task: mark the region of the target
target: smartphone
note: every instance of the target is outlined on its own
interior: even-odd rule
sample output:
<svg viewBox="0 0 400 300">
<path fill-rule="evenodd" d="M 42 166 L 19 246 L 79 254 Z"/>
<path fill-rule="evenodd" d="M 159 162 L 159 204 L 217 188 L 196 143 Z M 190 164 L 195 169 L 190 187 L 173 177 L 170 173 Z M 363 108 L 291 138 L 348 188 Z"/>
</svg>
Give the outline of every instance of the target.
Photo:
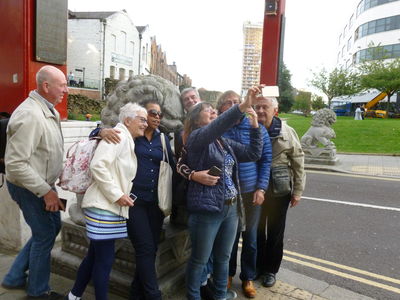
<svg viewBox="0 0 400 300">
<path fill-rule="evenodd" d="M 64 212 L 66 210 L 67 204 L 67 199 L 63 198 L 59 198 L 62 203 L 63 203 L 64 207 Z"/>
<path fill-rule="evenodd" d="M 279 87 L 277 86 L 266 86 L 262 88 L 262 96 L 265 97 L 279 97 Z"/>
<path fill-rule="evenodd" d="M 213 166 L 213 168 L 212 166 L 208 172 L 209 175 L 216 176 L 221 176 L 222 172 L 223 171 L 219 168 L 215 166 Z"/>
<path fill-rule="evenodd" d="M 135 202 L 137 198 L 138 197 L 134 194 L 132 193 L 131 192 L 129 196 L 133 201 L 134 202 Z"/>
</svg>

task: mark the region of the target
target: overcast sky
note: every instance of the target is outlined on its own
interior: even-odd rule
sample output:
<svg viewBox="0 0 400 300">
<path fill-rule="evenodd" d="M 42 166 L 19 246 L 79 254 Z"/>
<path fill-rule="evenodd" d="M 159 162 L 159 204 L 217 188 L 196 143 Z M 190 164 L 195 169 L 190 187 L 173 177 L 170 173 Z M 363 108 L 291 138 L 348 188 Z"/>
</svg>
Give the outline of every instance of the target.
<svg viewBox="0 0 400 300">
<path fill-rule="evenodd" d="M 109 11 L 126 9 L 136 26 L 149 25 L 152 35 L 156 36 L 157 43 L 166 51 L 168 63 L 176 62 L 179 73 L 189 75 L 192 79 L 194 87 L 223 91 L 230 89 L 240 92 L 241 84 L 242 50 L 243 36 L 242 26 L 244 21 L 263 22 L 264 0 L 108 0 L 69 0 L 69 9 L 76 11 Z M 286 0 L 286 25 L 284 55 L 284 61 L 292 74 L 292 85 L 297 88 L 312 89 L 307 85 L 307 81 L 311 76 L 311 69 L 316 70 L 322 67 L 333 68 L 337 57 L 339 33 L 345 26 L 360 0 Z"/>
</svg>

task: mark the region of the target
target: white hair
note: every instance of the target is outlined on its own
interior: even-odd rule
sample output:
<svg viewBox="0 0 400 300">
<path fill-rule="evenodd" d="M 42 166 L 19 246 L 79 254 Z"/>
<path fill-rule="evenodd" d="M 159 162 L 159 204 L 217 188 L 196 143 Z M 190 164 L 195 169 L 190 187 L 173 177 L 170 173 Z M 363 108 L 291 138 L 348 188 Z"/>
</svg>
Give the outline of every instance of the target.
<svg viewBox="0 0 400 300">
<path fill-rule="evenodd" d="M 279 106 L 279 104 L 276 98 L 274 97 L 266 97 L 264 98 L 270 100 L 272 105 L 274 108 L 278 108 Z"/>
<path fill-rule="evenodd" d="M 136 103 L 131 103 L 129 102 L 120 108 L 119 119 L 119 120 L 122 124 L 127 118 L 134 118 L 137 116 L 138 112 L 143 112 L 146 116 L 147 114 L 147 113 L 146 109 Z"/>
</svg>

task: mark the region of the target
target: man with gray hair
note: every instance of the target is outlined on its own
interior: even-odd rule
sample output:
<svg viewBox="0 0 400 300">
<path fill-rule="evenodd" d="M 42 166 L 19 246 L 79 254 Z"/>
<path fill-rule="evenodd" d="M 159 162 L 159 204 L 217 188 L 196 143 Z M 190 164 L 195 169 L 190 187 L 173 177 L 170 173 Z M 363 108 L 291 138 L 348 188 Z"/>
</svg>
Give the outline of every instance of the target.
<svg viewBox="0 0 400 300">
<path fill-rule="evenodd" d="M 278 109 L 278 103 L 276 98 L 270 97 L 265 97 L 258 100 L 255 108 L 259 122 L 267 128 L 271 140 L 272 148 L 272 155 L 271 174 L 268 188 L 265 194 L 265 199 L 260 220 L 257 245 L 257 267 L 259 274 L 264 276 L 262 282 L 265 287 L 270 287 L 274 285 L 276 281 L 275 275 L 279 270 L 283 255 L 283 243 L 286 218 L 288 207 L 295 207 L 299 202 L 305 186 L 304 156 L 299 139 L 294 129 L 283 122 L 277 117 Z M 267 238 L 265 232 L 267 226 Z"/>
<path fill-rule="evenodd" d="M 202 100 L 201 100 L 197 89 L 192 87 L 191 87 L 183 89 L 180 96 L 180 97 L 182 105 L 183 105 L 185 111 L 188 112 L 192 106 L 193 107 L 196 104 L 200 102 L 202 102 Z"/>
<path fill-rule="evenodd" d="M 7 130 L 7 147 L 5 155 L 6 175 L 8 189 L 12 198 L 19 206 L 32 232 L 32 236 L 18 255 L 2 283 L 2 287 L 9 289 L 26 289 L 29 299 L 62 299 L 62 295 L 50 290 L 49 284 L 51 251 L 54 245 L 55 239 L 61 227 L 60 210 L 65 210 L 64 204 L 60 201 L 54 185 L 62 170 L 63 156 L 63 138 L 60 125 L 60 115 L 53 107 L 62 102 L 63 97 L 68 91 L 66 78 L 63 72 L 52 66 L 44 66 L 36 74 L 37 89 L 30 92 L 29 96 L 17 107 L 10 118 Z"/>
</svg>

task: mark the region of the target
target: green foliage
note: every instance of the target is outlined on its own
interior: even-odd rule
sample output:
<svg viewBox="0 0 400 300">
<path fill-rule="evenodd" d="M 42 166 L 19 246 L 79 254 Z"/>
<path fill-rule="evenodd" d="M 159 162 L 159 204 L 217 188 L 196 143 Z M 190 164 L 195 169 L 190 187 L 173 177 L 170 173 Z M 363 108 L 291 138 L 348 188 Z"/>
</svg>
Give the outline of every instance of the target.
<svg viewBox="0 0 400 300">
<path fill-rule="evenodd" d="M 293 107 L 295 110 L 299 110 L 303 112 L 304 116 L 306 116 L 310 113 L 311 109 L 311 92 L 301 91 L 299 91 L 295 98 L 295 101 Z"/>
<path fill-rule="evenodd" d="M 384 55 L 383 56 L 384 51 L 383 47 L 375 47 L 371 48 L 371 52 L 376 53 L 381 53 L 378 55 L 371 54 L 371 57 L 375 58 L 378 57 L 379 59 L 372 60 L 364 62 L 359 65 L 359 69 L 361 73 L 360 77 L 360 81 L 362 88 L 369 89 L 373 88 L 378 90 L 387 94 L 389 99 L 395 92 L 400 91 L 400 58 L 387 60 Z M 390 108 L 390 103 L 388 100 L 386 110 L 388 115 Z"/>
<path fill-rule="evenodd" d="M 337 117 L 337 122 L 332 126 L 336 133 L 336 138 L 332 140 L 336 145 L 338 152 L 347 153 L 360 153 L 383 154 L 393 154 L 400 155 L 400 150 L 398 144 L 400 137 L 400 119 L 366 119 L 362 121 L 355 121 L 353 117 Z M 292 114 L 280 114 L 280 118 L 287 119 L 288 124 L 293 127 L 301 138 L 311 125 L 312 118 L 310 117 L 304 118 L 304 117 Z"/>
<path fill-rule="evenodd" d="M 327 96 L 328 100 L 328 106 L 330 108 L 331 100 L 335 97 L 347 95 L 351 95 L 361 91 L 358 74 L 354 72 L 340 68 L 336 68 L 329 72 L 324 68 L 321 71 L 313 73 L 313 77 L 310 81 L 310 84 L 322 92 Z"/>
<path fill-rule="evenodd" d="M 280 67 L 279 80 L 279 91 L 280 95 L 279 100 L 279 110 L 282 112 L 289 112 L 294 103 L 294 90 L 291 84 L 291 74 L 284 63 L 282 63 Z"/>
<path fill-rule="evenodd" d="M 68 94 L 68 100 L 67 109 L 69 114 L 73 114 L 70 116 L 74 116 L 80 114 L 86 115 L 88 113 L 93 114 L 91 115 L 100 114 L 103 107 L 104 107 L 105 103 L 106 102 L 102 101 L 95 100 L 79 94 L 75 95 L 70 94 L 69 96 Z"/>
<path fill-rule="evenodd" d="M 326 107 L 326 105 L 323 100 L 323 98 L 324 97 L 313 94 L 311 98 L 312 98 L 311 102 L 311 106 L 313 110 L 317 110 L 322 109 Z"/>
</svg>

